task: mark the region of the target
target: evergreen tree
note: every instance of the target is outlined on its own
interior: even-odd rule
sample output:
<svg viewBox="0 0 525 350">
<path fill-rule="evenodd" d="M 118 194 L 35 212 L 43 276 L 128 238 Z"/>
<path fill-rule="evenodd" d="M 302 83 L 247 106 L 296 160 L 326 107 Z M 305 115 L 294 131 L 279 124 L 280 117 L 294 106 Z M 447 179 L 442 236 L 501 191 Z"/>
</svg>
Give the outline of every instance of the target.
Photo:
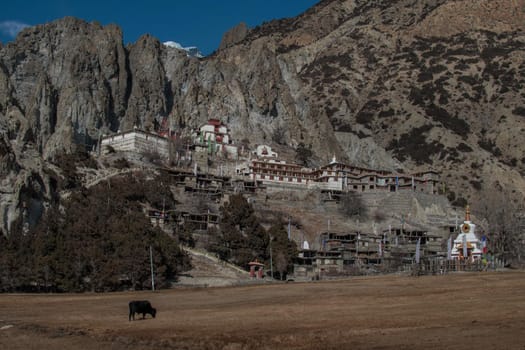
<svg viewBox="0 0 525 350">
<path fill-rule="evenodd" d="M 268 235 L 260 223 L 251 204 L 241 195 L 237 194 L 230 197 L 229 201 L 221 208 L 222 216 L 216 244 L 211 245 L 210 249 L 218 253 L 221 258 L 229 261 L 243 267 L 247 266 L 248 262 L 257 259 L 264 261 L 268 258 L 267 251 L 269 240 Z"/>
<path fill-rule="evenodd" d="M 179 271 L 189 266 L 189 259 L 178 247 L 175 241 L 165 233 L 152 226 L 143 209 L 144 204 L 149 203 L 147 192 L 158 186 L 143 178 L 124 177 L 88 189 L 82 188 L 72 193 L 69 199 L 49 209 L 39 224 L 27 234 L 12 233 L 1 246 L 0 283 L 2 290 L 69 291 L 104 291 L 121 289 L 126 286 L 136 289 L 150 288 L 150 245 L 153 251 L 156 285 L 161 287 L 174 279 Z M 164 202 L 172 206 L 173 200 L 170 195 Z"/>
<path fill-rule="evenodd" d="M 339 208 L 342 214 L 349 217 L 359 217 L 363 218 L 367 217 L 367 208 L 360 194 L 355 192 L 349 192 L 342 195 L 339 202 Z"/>
<path fill-rule="evenodd" d="M 268 231 L 271 241 L 271 246 L 273 258 L 274 268 L 278 273 L 281 279 L 284 279 L 288 272 L 293 271 L 293 261 L 297 255 L 298 251 L 294 242 L 289 240 L 287 232 L 284 226 L 280 221 L 271 226 Z"/>
<path fill-rule="evenodd" d="M 304 166 L 309 166 L 309 164 L 313 155 L 311 148 L 306 147 L 306 146 L 303 142 L 299 143 L 296 149 L 296 159 L 298 163 Z"/>
<path fill-rule="evenodd" d="M 7 238 L 2 239 L 3 250 L 2 255 L 2 260 L 0 266 L 1 289 L 5 291 L 22 291 L 30 289 L 33 276 L 33 263 L 31 258 L 33 255 L 29 238 L 28 236 L 23 234 L 21 229 L 15 227 Z M 18 226 L 15 222 L 14 226 Z"/>
</svg>

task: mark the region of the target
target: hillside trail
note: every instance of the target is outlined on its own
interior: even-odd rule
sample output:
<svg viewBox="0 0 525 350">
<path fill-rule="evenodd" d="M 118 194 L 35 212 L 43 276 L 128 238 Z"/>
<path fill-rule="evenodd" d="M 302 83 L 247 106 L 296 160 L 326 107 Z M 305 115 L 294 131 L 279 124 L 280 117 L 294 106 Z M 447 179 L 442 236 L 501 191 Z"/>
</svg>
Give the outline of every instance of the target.
<svg viewBox="0 0 525 350">
<path fill-rule="evenodd" d="M 178 282 L 173 286 L 211 287 L 229 286 L 246 283 L 250 280 L 249 273 L 234 265 L 219 259 L 212 253 L 191 248 L 185 246 L 181 248 L 191 257 L 192 269 L 179 275 Z"/>
</svg>

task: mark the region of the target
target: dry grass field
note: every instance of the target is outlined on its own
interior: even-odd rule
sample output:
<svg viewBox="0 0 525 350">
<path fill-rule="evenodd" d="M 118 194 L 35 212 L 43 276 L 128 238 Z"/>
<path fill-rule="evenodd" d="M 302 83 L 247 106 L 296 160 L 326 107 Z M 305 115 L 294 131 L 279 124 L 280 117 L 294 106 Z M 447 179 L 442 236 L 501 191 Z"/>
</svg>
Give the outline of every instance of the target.
<svg viewBox="0 0 525 350">
<path fill-rule="evenodd" d="M 157 292 L 135 292 L 106 294 L 0 295 L 0 349 L 116 349 L 388 349 L 525 349 L 525 271 L 459 274 L 418 277 L 383 276 L 375 277 L 358 277 L 342 281 L 256 285 L 252 286 L 169 290 Z M 131 299 L 148 299 L 158 311 L 157 317 L 129 322 L 127 304 Z"/>
</svg>

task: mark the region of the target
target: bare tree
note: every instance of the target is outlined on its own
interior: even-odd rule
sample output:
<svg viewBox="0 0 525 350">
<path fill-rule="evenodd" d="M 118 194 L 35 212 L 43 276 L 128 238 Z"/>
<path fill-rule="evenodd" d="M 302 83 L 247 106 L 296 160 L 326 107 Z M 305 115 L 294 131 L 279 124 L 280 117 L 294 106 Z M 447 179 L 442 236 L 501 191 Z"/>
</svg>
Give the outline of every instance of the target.
<svg viewBox="0 0 525 350">
<path fill-rule="evenodd" d="M 277 271 L 279 274 L 281 280 L 283 280 L 287 272 L 289 266 L 289 262 L 283 251 L 279 251 L 274 259 L 274 263 Z"/>
<path fill-rule="evenodd" d="M 489 242 L 489 248 L 496 256 L 516 264 L 522 264 L 521 258 L 525 249 L 525 243 L 522 231 L 524 220 L 523 213 L 513 201 L 509 200 L 510 196 L 501 188 L 493 188 L 483 191 L 480 195 L 480 200 L 476 201 L 472 206 L 472 210 L 476 217 L 485 219 L 487 223 L 485 229 Z"/>
<path fill-rule="evenodd" d="M 147 150 L 142 152 L 142 155 L 145 160 L 156 165 L 161 165 L 162 163 L 162 157 L 158 151 L 156 150 Z"/>
<path fill-rule="evenodd" d="M 170 151 L 172 164 L 180 165 L 181 158 L 187 159 L 189 147 L 191 145 L 192 141 L 190 136 L 182 134 L 177 134 L 175 138 L 170 138 Z"/>
</svg>

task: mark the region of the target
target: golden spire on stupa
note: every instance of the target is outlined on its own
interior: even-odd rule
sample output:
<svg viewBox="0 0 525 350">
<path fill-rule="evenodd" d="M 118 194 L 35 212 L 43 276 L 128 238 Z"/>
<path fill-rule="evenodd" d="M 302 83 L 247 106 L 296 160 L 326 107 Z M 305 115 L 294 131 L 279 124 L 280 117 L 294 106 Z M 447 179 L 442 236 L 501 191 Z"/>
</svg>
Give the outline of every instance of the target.
<svg viewBox="0 0 525 350">
<path fill-rule="evenodd" d="M 468 204 L 466 207 L 465 217 L 465 221 L 469 221 L 470 223 L 470 208 Z"/>
</svg>

